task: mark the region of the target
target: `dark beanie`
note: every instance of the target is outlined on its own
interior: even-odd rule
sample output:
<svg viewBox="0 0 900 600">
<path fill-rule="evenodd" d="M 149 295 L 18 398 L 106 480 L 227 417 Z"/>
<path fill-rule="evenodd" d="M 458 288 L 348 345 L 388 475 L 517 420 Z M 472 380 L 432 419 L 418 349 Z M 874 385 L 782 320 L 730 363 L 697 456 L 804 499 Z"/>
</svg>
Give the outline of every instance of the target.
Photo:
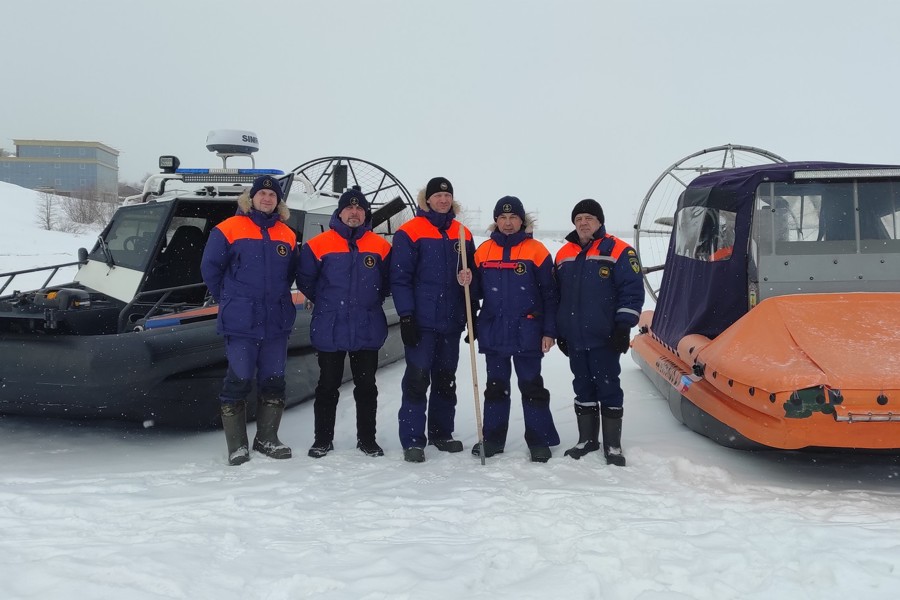
<svg viewBox="0 0 900 600">
<path fill-rule="evenodd" d="M 366 212 L 367 218 L 370 214 L 370 206 L 364 194 L 358 189 L 354 187 L 347 190 L 342 194 L 338 202 L 338 213 L 339 213 L 349 206 L 358 206 Z"/>
<path fill-rule="evenodd" d="M 496 221 L 501 214 L 508 213 L 517 215 L 524 223 L 525 219 L 525 213 L 523 205 L 519 198 L 512 196 L 505 196 L 496 203 L 493 214 L 494 221 Z"/>
<path fill-rule="evenodd" d="M 594 216 L 599 220 L 600 224 L 604 224 L 604 215 L 601 207 L 598 202 L 592 199 L 585 199 L 578 202 L 573 209 L 571 215 L 571 221 L 574 223 L 576 215 L 586 213 Z"/>
<path fill-rule="evenodd" d="M 255 179 L 250 190 L 249 194 L 251 198 L 259 191 L 263 189 L 269 189 L 275 192 L 279 202 L 283 200 L 283 191 L 277 180 L 270 175 L 264 175 Z"/>
<path fill-rule="evenodd" d="M 437 177 L 430 179 L 426 187 L 425 196 L 426 201 L 434 194 L 440 192 L 447 192 L 453 195 L 453 187 L 448 179 L 441 177 Z"/>
</svg>

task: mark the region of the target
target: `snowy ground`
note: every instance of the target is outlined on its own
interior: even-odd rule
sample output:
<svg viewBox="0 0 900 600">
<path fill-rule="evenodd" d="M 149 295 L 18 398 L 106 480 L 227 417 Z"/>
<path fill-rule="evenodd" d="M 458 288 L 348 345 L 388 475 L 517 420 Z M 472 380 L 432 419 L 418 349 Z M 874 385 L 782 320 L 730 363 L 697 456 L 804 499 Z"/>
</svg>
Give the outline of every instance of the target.
<svg viewBox="0 0 900 600">
<path fill-rule="evenodd" d="M 402 364 L 380 370 L 379 440 L 387 452 L 384 458 L 366 458 L 355 449 L 354 410 L 349 385 L 343 388 L 334 453 L 317 461 L 304 456 L 312 440 L 312 405 L 302 405 L 286 412 L 280 437 L 295 448 L 295 459 L 277 462 L 257 455 L 241 468 L 227 467 L 222 432 L 185 433 L 108 423 L 81 423 L 0 417 L 0 557 L 0 599 L 296 599 L 300 598 L 379 599 L 434 598 L 701 599 L 896 598 L 900 593 L 900 459 L 888 456 L 740 452 L 722 448 L 679 425 L 631 359 L 623 360 L 626 407 L 623 442 L 629 462 L 626 468 L 607 467 L 596 453 L 576 462 L 561 455 L 577 439 L 566 359 L 555 349 L 545 361 L 544 375 L 563 442 L 547 465 L 528 462 L 520 407 L 514 403 L 507 452 L 482 464 L 468 452 L 476 438 L 468 346 L 462 345 L 456 436 L 467 445 L 464 454 L 446 455 L 429 448 L 425 464 L 403 463 L 396 429 Z M 0 271 L 72 259 L 77 246 L 89 246 L 93 234 L 77 236 L 35 230 L 30 209 L 33 194 L 0 182 L 0 205 L 7 215 L 0 238 Z"/>
</svg>

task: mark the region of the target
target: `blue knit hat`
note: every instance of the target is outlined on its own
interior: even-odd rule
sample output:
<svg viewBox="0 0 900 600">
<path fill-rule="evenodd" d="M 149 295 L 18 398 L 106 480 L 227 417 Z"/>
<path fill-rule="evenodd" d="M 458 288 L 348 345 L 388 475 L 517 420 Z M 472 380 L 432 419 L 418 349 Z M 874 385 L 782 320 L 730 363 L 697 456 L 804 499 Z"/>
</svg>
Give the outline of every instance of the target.
<svg viewBox="0 0 900 600">
<path fill-rule="evenodd" d="M 356 186 L 354 186 L 343 193 L 339 199 L 337 211 L 339 213 L 349 206 L 359 206 L 365 211 L 367 220 L 371 215 L 370 205 L 365 196 Z"/>
<path fill-rule="evenodd" d="M 279 202 L 283 200 L 283 191 L 279 182 L 270 175 L 263 175 L 256 178 L 253 183 L 249 193 L 250 197 L 253 198 L 257 192 L 263 189 L 269 189 L 275 192 L 276 195 Z"/>
<path fill-rule="evenodd" d="M 501 214 L 508 213 L 517 215 L 525 223 L 525 212 L 524 207 L 520 199 L 514 196 L 504 196 L 496 203 L 493 214 L 494 221 L 496 221 Z"/>
</svg>

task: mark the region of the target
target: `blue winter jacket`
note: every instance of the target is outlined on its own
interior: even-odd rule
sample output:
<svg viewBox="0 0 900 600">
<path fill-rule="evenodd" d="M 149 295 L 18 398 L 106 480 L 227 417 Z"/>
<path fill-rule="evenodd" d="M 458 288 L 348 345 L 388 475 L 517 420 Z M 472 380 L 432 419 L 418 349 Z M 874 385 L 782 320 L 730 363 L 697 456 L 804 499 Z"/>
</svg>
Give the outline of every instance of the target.
<svg viewBox="0 0 900 600">
<path fill-rule="evenodd" d="M 204 282 L 219 305 L 217 331 L 221 334 L 261 339 L 289 334 L 296 318 L 296 307 L 292 298 L 291 287 L 295 277 L 298 253 L 295 233 L 281 221 L 277 213 L 267 214 L 252 209 L 246 214 L 239 214 L 222 222 L 211 231 L 201 262 L 201 270 Z"/>
<path fill-rule="evenodd" d="M 462 226 L 465 237 L 465 249 L 470 268 L 474 266 L 474 245 L 471 232 L 456 220 L 453 211 L 444 214 L 419 208 L 415 217 L 401 226 L 394 235 L 390 274 L 391 291 L 398 314 L 402 316 L 414 315 L 419 327 L 432 330 L 442 334 L 458 334 L 464 329 L 466 322 L 466 310 L 464 298 L 464 288 L 457 282 L 457 274 L 462 265 L 459 250 L 459 231 Z M 472 288 L 473 300 L 477 297 L 477 289 Z"/>
<path fill-rule="evenodd" d="M 542 356 L 542 336 L 556 338 L 556 316 L 558 304 L 557 288 L 553 273 L 553 262 L 549 252 L 543 244 L 524 231 L 508 235 L 495 230 L 489 239 L 479 246 L 475 254 L 476 271 L 482 296 L 481 308 L 476 327 L 479 351 L 486 354 L 534 356 Z"/>
<path fill-rule="evenodd" d="M 580 350 L 608 346 L 616 324 L 621 323 L 633 328 L 637 323 L 644 303 L 644 289 L 640 265 L 635 250 L 622 240 L 607 234 L 602 225 L 590 243 L 582 248 L 575 230 L 566 237 L 567 243 L 557 253 L 555 262 L 560 298 L 557 321 L 559 337 L 567 340 L 570 350 Z"/>
<path fill-rule="evenodd" d="M 299 288 L 314 305 L 310 329 L 311 344 L 318 350 L 328 352 L 341 351 L 378 350 L 383 346 L 388 334 L 387 322 L 382 305 L 389 292 L 390 243 L 371 231 L 369 222 L 355 229 L 349 227 L 340 220 L 336 212 L 331 218 L 329 231 L 319 234 L 304 244 L 301 250 L 297 278 Z"/>
</svg>

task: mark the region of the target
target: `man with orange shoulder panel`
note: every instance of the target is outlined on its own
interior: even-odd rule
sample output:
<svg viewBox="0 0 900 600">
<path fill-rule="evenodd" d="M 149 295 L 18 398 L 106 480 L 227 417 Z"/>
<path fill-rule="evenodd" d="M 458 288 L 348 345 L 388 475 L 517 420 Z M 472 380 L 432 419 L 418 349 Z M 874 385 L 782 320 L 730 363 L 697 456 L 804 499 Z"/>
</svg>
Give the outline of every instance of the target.
<svg viewBox="0 0 900 600">
<path fill-rule="evenodd" d="M 526 442 L 533 462 L 547 462 L 551 456 L 550 447 L 561 443 L 550 410 L 550 394 L 544 385 L 541 373 L 541 358 L 555 345 L 558 297 L 553 272 L 553 261 L 546 247 L 532 236 L 533 220 L 518 197 L 505 196 L 496 203 L 490 239 L 480 245 L 475 254 L 475 274 L 482 292 L 482 302 L 476 328 L 479 351 L 486 356 L 487 384 L 484 395 L 483 449 L 481 442 L 472 449 L 473 455 L 489 457 L 504 451 L 508 429 L 511 404 L 511 374 L 514 365 L 522 398 Z"/>
<path fill-rule="evenodd" d="M 644 303 L 644 290 L 640 265 L 635 250 L 622 240 L 606 233 L 602 208 L 594 199 L 585 199 L 576 204 L 571 215 L 575 229 L 566 238 L 567 243 L 558 250 L 555 261 L 560 300 L 557 321 L 559 334 L 557 345 L 568 358 L 574 376 L 573 385 L 575 396 L 574 406 L 579 430 L 579 443 L 564 454 L 576 459 L 600 449 L 600 433 L 602 416 L 602 442 L 607 464 L 625 466 L 625 459 L 621 446 L 621 436 L 624 395 L 620 383 L 620 357 L 630 349 L 630 329 L 637 324 Z"/>
<path fill-rule="evenodd" d="M 390 243 L 371 231 L 372 212 L 365 196 L 358 188 L 351 188 L 342 194 L 330 222 L 330 230 L 313 237 L 301 248 L 297 279 L 299 288 L 313 304 L 310 339 L 317 352 L 320 375 L 315 391 L 314 412 L 314 442 L 308 452 L 309 457 L 321 458 L 334 449 L 333 442 L 339 391 L 343 378 L 345 358 L 348 353 L 353 377 L 357 428 L 357 448 L 367 456 L 383 456 L 383 451 L 376 441 L 377 386 L 375 376 L 378 364 L 378 353 L 387 338 L 388 330 L 383 304 L 389 292 Z"/>
<path fill-rule="evenodd" d="M 203 280 L 219 307 L 217 326 L 218 333 L 224 336 L 228 368 L 220 396 L 222 421 L 225 432 L 230 465 L 239 465 L 249 460 L 245 400 L 250 391 L 255 373 L 258 393 L 257 430 L 253 449 L 275 459 L 291 458 L 291 450 L 276 437 L 285 405 L 285 382 L 284 377 L 288 339 L 296 317 L 296 309 L 291 294 L 298 254 L 295 233 L 284 223 L 290 215 L 279 182 L 268 174 L 255 179 L 250 190 L 239 197 L 237 214 L 225 220 L 211 231 L 201 262 Z"/>
<path fill-rule="evenodd" d="M 461 252 L 466 252 L 469 265 L 474 259 L 474 245 L 471 232 L 455 219 L 459 207 L 454 200 L 452 184 L 445 177 L 435 177 L 419 192 L 417 216 L 401 226 L 394 237 L 391 265 L 391 291 L 397 311 L 401 318 L 401 334 L 405 348 L 406 368 L 402 381 L 401 407 L 398 414 L 400 440 L 406 462 L 424 462 L 426 443 L 441 451 L 461 452 L 463 444 L 452 437 L 457 403 L 455 374 L 458 366 L 460 337 L 467 320 L 463 284 L 472 281 L 471 269 L 461 272 Z M 464 235 L 464 247 L 460 248 L 460 227 Z"/>
</svg>

